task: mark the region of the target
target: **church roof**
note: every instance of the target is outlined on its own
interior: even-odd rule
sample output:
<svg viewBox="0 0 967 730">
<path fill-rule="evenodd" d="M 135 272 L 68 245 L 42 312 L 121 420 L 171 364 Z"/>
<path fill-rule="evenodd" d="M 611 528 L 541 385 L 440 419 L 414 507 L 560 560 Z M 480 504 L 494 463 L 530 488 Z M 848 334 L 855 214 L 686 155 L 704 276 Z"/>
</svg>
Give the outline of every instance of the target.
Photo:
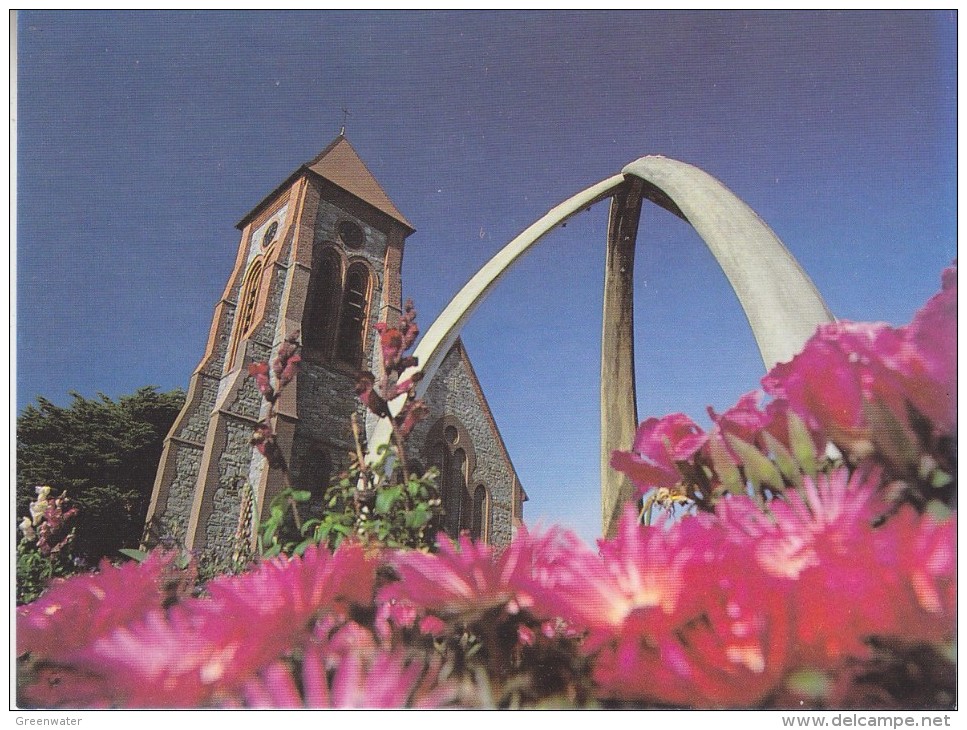
<svg viewBox="0 0 967 730">
<path fill-rule="evenodd" d="M 346 138 L 341 134 L 315 158 L 305 165 L 308 169 L 366 202 L 413 231 L 413 227 L 393 203 Z"/>
<path fill-rule="evenodd" d="M 340 135 L 312 160 L 304 164 L 271 194 L 264 199 L 243 219 L 236 226 L 241 229 L 250 220 L 280 191 L 306 170 L 310 171 L 348 192 L 404 226 L 412 233 L 415 229 L 394 204 L 372 174 L 344 135 Z"/>
</svg>

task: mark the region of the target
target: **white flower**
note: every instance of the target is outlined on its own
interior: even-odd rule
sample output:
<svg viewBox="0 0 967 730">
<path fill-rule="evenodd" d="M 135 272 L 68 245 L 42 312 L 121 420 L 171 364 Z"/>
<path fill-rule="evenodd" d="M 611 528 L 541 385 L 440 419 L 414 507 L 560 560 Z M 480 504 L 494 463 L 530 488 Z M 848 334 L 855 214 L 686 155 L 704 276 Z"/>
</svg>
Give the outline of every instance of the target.
<svg viewBox="0 0 967 730">
<path fill-rule="evenodd" d="M 20 530 L 23 532 L 24 536 L 27 540 L 32 541 L 36 539 L 36 534 L 33 528 L 33 523 L 29 517 L 24 517 L 19 526 Z"/>
<path fill-rule="evenodd" d="M 48 497 L 51 491 L 51 486 L 36 486 L 37 500 L 30 504 L 29 509 L 34 527 L 39 524 L 49 504 L 47 497 Z"/>
</svg>

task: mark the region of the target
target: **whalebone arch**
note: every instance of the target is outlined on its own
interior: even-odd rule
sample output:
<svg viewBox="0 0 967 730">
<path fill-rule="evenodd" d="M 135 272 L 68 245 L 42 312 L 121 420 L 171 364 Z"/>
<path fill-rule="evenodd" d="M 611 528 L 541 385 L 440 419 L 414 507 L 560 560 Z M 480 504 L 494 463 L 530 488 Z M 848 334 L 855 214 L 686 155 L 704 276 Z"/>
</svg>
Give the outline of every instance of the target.
<svg viewBox="0 0 967 730">
<path fill-rule="evenodd" d="M 818 325 L 833 319 L 819 292 L 782 242 L 754 211 L 718 180 L 693 165 L 660 156 L 644 156 L 627 165 L 622 172 L 591 186 L 551 209 L 506 245 L 469 280 L 427 330 L 415 351 L 425 376 L 416 391 L 421 396 L 473 312 L 514 263 L 548 233 L 574 215 L 605 199 L 611 199 L 607 239 L 602 326 L 601 394 L 601 502 L 603 531 L 612 534 L 623 503 L 632 497 L 632 489 L 625 476 L 609 468 L 610 452 L 630 447 L 637 425 L 634 361 L 633 292 L 634 253 L 642 205 L 647 200 L 685 220 L 696 230 L 725 274 L 744 311 L 766 368 L 787 360 L 799 351 Z M 390 424 L 381 421 L 369 438 L 374 445 L 390 442 Z"/>
</svg>

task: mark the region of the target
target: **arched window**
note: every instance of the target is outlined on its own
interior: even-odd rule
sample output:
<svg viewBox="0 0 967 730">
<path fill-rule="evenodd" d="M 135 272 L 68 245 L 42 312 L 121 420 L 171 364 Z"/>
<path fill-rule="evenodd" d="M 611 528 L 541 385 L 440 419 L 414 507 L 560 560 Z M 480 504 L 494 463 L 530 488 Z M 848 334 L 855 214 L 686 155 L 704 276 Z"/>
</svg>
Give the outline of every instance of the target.
<svg viewBox="0 0 967 730">
<path fill-rule="evenodd" d="M 456 449 L 453 453 L 449 478 L 451 498 L 447 510 L 447 531 L 452 535 L 457 535 L 469 527 L 467 497 L 466 455 L 463 449 Z"/>
<path fill-rule="evenodd" d="M 356 369 L 362 366 L 364 348 L 373 278 L 367 263 L 357 260 L 344 269 L 343 257 L 333 246 L 326 246 L 319 255 L 318 262 L 314 264 L 314 272 L 302 323 L 302 335 L 305 356 L 318 358 L 323 361 L 333 360 Z"/>
<path fill-rule="evenodd" d="M 475 489 L 473 495 L 471 526 L 471 536 L 473 540 L 478 541 L 482 540 L 487 542 L 489 535 L 489 506 L 488 493 L 486 489 L 483 485 L 478 485 Z"/>
<path fill-rule="evenodd" d="M 473 531 L 473 498 L 467 487 L 475 469 L 475 451 L 470 435 L 458 419 L 449 414 L 438 420 L 428 433 L 426 444 L 423 454 L 428 464 L 437 468 L 439 475 L 437 484 L 444 511 L 444 518 L 431 526 L 431 535 L 442 530 L 455 539 L 462 531 Z"/>
<path fill-rule="evenodd" d="M 260 256 L 251 262 L 244 278 L 236 312 L 235 327 L 228 361 L 233 362 L 240 342 L 249 332 L 252 327 L 263 273 L 263 260 Z"/>
<path fill-rule="evenodd" d="M 439 441 L 427 450 L 427 457 L 429 465 L 436 468 L 438 472 L 437 484 L 444 511 L 444 517 L 434 519 L 430 526 L 429 534 L 434 537 L 438 532 L 447 530 L 446 517 L 449 511 L 449 506 L 452 500 L 451 487 L 451 481 L 447 478 L 451 473 L 451 466 L 450 451 L 445 443 Z"/>
<path fill-rule="evenodd" d="M 303 344 L 307 350 L 317 352 L 328 358 L 332 345 L 333 335 L 341 297 L 342 264 L 339 255 L 332 248 L 327 248 L 322 253 L 314 279 L 312 297 L 303 320 L 302 331 Z"/>
<path fill-rule="evenodd" d="M 357 261 L 348 268 L 340 315 L 336 349 L 337 359 L 358 368 L 362 364 L 364 335 L 368 312 L 370 281 L 370 274 L 365 264 Z"/>
</svg>

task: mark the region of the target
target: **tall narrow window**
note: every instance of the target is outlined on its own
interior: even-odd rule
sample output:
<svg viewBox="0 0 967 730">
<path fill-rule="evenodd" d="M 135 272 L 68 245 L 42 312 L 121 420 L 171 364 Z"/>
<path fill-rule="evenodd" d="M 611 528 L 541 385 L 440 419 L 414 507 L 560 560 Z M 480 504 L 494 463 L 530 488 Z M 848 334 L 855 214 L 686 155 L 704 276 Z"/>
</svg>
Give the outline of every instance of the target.
<svg viewBox="0 0 967 730">
<path fill-rule="evenodd" d="M 439 475 L 437 485 L 445 513 L 449 512 L 449 506 L 452 501 L 452 485 L 449 477 L 451 473 L 450 458 L 450 451 L 443 442 L 437 442 L 429 451 L 428 459 L 431 466 L 436 467 Z M 434 535 L 439 531 L 447 529 L 447 519 L 445 515 L 442 519 L 435 518 L 430 527 L 430 534 Z"/>
<path fill-rule="evenodd" d="M 486 489 L 483 485 L 479 485 L 474 489 L 471 525 L 471 538 L 476 541 L 482 540 L 486 541 L 489 530 L 489 515 L 487 493 Z"/>
<path fill-rule="evenodd" d="M 236 316 L 235 330 L 233 336 L 229 358 L 229 362 L 234 361 L 238 346 L 243 338 L 247 334 L 253 323 L 263 271 L 263 258 L 256 258 L 250 265 L 243 281 Z"/>
<path fill-rule="evenodd" d="M 457 535 L 463 530 L 469 527 L 469 519 L 466 495 L 466 455 L 463 449 L 456 449 L 453 453 L 450 478 L 451 492 L 451 499 L 447 507 L 447 522 L 448 532 L 452 535 Z"/>
<path fill-rule="evenodd" d="M 341 295 L 341 264 L 339 255 L 331 248 L 324 251 L 316 271 L 312 299 L 303 320 L 302 331 L 303 342 L 307 350 L 314 350 L 328 357 L 332 343 Z"/>
<path fill-rule="evenodd" d="M 444 512 L 443 519 L 437 520 L 431 526 L 431 535 L 442 530 L 455 539 L 463 532 L 472 532 L 474 523 L 473 506 L 473 496 L 467 487 L 476 468 L 476 458 L 473 443 L 465 427 L 454 416 L 446 415 L 438 420 L 427 435 L 426 447 L 423 452 L 428 463 L 438 469 L 439 474 L 437 485 Z"/>
<path fill-rule="evenodd" d="M 337 341 L 337 358 L 356 367 L 361 366 L 363 350 L 363 340 L 368 310 L 370 276 L 367 267 L 361 263 L 355 263 L 348 269 L 342 304 Z"/>
</svg>

